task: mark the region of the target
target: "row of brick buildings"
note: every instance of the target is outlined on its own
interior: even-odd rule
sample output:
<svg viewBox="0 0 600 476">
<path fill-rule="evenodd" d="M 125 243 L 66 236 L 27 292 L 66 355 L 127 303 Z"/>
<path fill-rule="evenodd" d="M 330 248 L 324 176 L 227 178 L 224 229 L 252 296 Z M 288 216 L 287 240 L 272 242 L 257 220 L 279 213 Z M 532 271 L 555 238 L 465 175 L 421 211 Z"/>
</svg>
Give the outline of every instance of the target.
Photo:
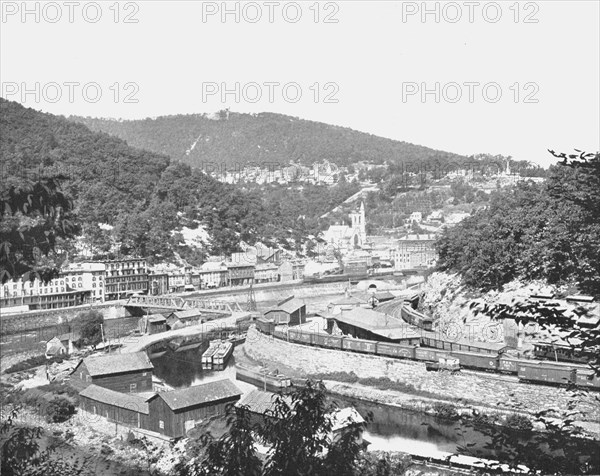
<svg viewBox="0 0 600 476">
<path fill-rule="evenodd" d="M 37 279 L 30 281 L 10 281 L 0 286 L 0 306 L 12 312 L 55 309 L 74 306 L 92 302 L 101 302 L 126 298 L 133 294 L 144 294 L 159 295 L 177 292 L 224 287 L 302 279 L 304 267 L 300 262 L 291 261 L 251 263 L 239 258 L 234 262 L 209 262 L 196 269 L 190 267 L 150 270 L 145 259 L 125 259 L 97 262 L 72 263 L 62 269 L 58 278 L 45 283 Z"/>
</svg>

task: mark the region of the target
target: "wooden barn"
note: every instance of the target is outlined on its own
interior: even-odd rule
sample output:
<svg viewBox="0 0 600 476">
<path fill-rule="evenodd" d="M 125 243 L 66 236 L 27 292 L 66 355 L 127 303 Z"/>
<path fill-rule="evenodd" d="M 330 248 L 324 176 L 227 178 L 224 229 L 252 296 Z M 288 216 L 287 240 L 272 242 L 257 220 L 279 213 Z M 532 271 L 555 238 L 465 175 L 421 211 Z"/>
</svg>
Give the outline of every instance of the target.
<svg viewBox="0 0 600 476">
<path fill-rule="evenodd" d="M 152 376 L 154 367 L 145 352 L 110 354 L 98 357 L 88 357 L 80 361 L 71 374 L 71 382 L 81 388 L 93 384 L 119 392 L 126 393 L 145 392 L 152 391 Z"/>
<path fill-rule="evenodd" d="M 280 302 L 274 307 L 268 310 L 264 313 L 264 317 L 273 321 L 277 325 L 283 324 L 294 325 L 304 324 L 306 321 L 306 305 L 303 300 L 295 298 L 294 296 L 291 296 Z"/>
<path fill-rule="evenodd" d="M 225 379 L 191 387 L 172 391 L 158 393 L 148 401 L 150 419 L 147 429 L 171 437 L 182 437 L 200 421 L 213 417 L 226 415 L 226 405 L 238 401 L 242 393 L 230 380 Z"/>
<path fill-rule="evenodd" d="M 93 421 L 92 415 L 104 418 L 108 421 L 137 428 L 144 428 L 148 426 L 149 412 L 149 408 L 146 399 L 134 394 L 129 394 L 118 392 L 92 384 L 80 392 L 80 409 L 88 413 L 91 421 Z"/>
</svg>

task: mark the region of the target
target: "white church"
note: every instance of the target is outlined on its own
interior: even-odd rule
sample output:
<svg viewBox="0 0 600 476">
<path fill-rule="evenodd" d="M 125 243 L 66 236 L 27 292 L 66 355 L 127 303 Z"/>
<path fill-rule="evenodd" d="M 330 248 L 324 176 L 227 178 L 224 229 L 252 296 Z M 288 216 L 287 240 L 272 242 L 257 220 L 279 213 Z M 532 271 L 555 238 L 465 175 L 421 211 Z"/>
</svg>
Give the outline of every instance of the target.
<svg viewBox="0 0 600 476">
<path fill-rule="evenodd" d="M 333 225 L 324 233 L 323 237 L 327 244 L 332 246 L 343 252 L 349 252 L 355 249 L 361 248 L 367 243 L 365 212 L 364 202 L 361 202 L 360 209 L 350 214 L 352 226 L 342 225 Z"/>
</svg>

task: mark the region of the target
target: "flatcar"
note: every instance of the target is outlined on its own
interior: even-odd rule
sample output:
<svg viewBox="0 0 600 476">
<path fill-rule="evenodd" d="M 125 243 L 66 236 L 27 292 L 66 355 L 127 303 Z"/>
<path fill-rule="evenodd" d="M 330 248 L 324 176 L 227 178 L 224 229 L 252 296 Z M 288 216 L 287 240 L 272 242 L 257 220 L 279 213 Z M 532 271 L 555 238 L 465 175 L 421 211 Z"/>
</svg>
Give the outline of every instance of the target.
<svg viewBox="0 0 600 476">
<path fill-rule="evenodd" d="M 336 349 L 341 350 L 342 346 L 343 338 L 338 336 L 333 336 L 326 334 L 313 333 L 312 337 L 312 341 L 313 345 L 321 346 L 322 347 Z"/>
<path fill-rule="evenodd" d="M 364 353 L 377 354 L 377 342 L 362 339 L 348 338 L 343 338 L 342 343 L 342 348 L 345 350 L 349 350 Z"/>
<path fill-rule="evenodd" d="M 518 377 L 521 381 L 537 383 L 542 383 L 552 385 L 564 385 L 576 383 L 576 369 L 569 365 L 561 365 L 553 363 L 539 362 L 526 363 L 520 362 L 518 369 Z"/>
<path fill-rule="evenodd" d="M 377 344 L 377 355 L 400 358 L 415 359 L 415 350 L 418 346 L 412 345 L 413 346 L 399 344 L 379 342 Z"/>
<path fill-rule="evenodd" d="M 498 357 L 491 354 L 483 354 L 471 352 L 452 352 L 451 356 L 458 359 L 462 368 L 468 368 L 487 371 L 496 371 L 498 368 Z"/>
</svg>

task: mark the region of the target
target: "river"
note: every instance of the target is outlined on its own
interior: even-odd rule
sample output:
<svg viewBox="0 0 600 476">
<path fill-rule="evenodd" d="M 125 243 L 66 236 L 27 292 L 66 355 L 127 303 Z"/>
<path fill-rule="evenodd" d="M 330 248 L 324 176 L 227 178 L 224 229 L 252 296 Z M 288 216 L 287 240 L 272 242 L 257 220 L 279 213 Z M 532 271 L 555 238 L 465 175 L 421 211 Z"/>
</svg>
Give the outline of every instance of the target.
<svg viewBox="0 0 600 476">
<path fill-rule="evenodd" d="M 456 451 L 457 445 L 475 441 L 483 451 L 483 445 L 487 439 L 485 435 L 472 429 L 459 428 L 456 422 L 439 420 L 431 416 L 394 407 L 385 407 L 358 400 L 354 401 L 334 397 L 340 406 L 354 406 L 363 417 L 372 414 L 372 421 L 368 424 L 364 437 L 371 443 L 368 450 L 401 451 L 432 457 Z M 203 347 L 198 349 L 180 352 L 169 351 L 165 354 L 152 360 L 155 367 L 154 374 L 173 388 L 183 388 L 225 378 L 232 380 L 246 394 L 256 388 L 250 384 L 236 380 L 235 371 L 235 356 L 231 357 L 226 368 L 222 371 L 202 370 L 200 361 Z M 485 452 L 480 456 L 491 456 L 491 452 Z"/>
</svg>

